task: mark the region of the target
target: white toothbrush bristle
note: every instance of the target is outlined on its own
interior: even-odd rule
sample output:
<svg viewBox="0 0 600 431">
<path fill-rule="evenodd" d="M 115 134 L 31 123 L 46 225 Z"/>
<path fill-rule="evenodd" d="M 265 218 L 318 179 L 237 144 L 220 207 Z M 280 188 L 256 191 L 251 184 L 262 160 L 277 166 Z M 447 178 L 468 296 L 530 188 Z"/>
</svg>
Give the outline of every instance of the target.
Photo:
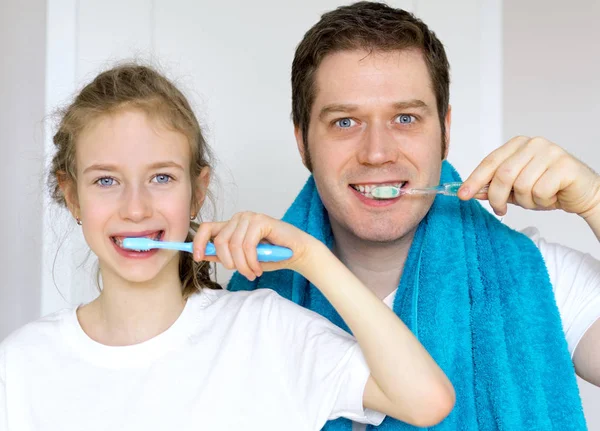
<svg viewBox="0 0 600 431">
<path fill-rule="evenodd" d="M 379 199 L 392 199 L 397 197 L 401 194 L 399 188 L 392 186 L 380 186 L 375 188 L 371 190 L 371 194 L 374 198 Z"/>
</svg>

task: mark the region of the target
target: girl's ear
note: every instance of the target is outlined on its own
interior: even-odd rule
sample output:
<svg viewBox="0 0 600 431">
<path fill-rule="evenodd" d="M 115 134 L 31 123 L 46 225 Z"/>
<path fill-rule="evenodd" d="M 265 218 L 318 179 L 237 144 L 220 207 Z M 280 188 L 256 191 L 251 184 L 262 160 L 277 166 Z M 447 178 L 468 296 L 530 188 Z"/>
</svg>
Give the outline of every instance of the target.
<svg viewBox="0 0 600 431">
<path fill-rule="evenodd" d="M 192 207 L 192 212 L 191 216 L 195 216 L 201 209 L 205 199 L 210 181 L 210 176 L 211 172 L 210 167 L 206 166 L 201 171 L 197 178 L 195 180 L 195 192 L 194 201 Z"/>
<path fill-rule="evenodd" d="M 59 187 L 64 198 L 68 209 L 72 215 L 76 219 L 80 219 L 80 210 L 77 193 L 77 187 L 75 182 L 67 176 L 66 172 L 61 171 L 57 173 L 57 178 Z"/>
</svg>

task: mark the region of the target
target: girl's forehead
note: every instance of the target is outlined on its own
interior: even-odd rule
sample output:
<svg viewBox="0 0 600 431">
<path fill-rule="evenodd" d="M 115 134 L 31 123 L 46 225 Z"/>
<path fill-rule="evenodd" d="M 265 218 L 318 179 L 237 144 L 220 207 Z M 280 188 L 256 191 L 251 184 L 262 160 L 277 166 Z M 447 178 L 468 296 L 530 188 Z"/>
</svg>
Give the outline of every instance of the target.
<svg viewBox="0 0 600 431">
<path fill-rule="evenodd" d="M 155 163 L 169 159 L 175 160 L 179 163 L 187 164 L 191 156 L 188 140 L 184 134 L 167 128 L 159 121 L 150 118 L 144 113 L 140 111 L 127 110 L 115 114 L 101 116 L 84 130 L 76 143 L 78 160 L 85 163 L 86 159 L 92 159 L 98 162 L 104 162 L 134 164 Z"/>
</svg>

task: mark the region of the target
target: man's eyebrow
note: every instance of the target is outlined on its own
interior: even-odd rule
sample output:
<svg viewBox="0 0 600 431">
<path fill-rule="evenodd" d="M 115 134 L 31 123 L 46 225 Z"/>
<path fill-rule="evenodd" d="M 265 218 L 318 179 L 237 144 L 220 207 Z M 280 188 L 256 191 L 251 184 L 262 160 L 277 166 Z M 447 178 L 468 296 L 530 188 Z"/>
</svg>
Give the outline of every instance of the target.
<svg viewBox="0 0 600 431">
<path fill-rule="evenodd" d="M 322 120 L 328 115 L 332 113 L 351 113 L 357 110 L 359 106 L 352 104 L 343 104 L 335 103 L 333 104 L 325 105 L 320 111 L 319 115 L 319 119 Z M 424 101 L 417 99 L 411 99 L 411 100 L 395 102 L 392 106 L 397 110 L 412 109 L 420 109 L 430 113 L 430 108 Z"/>
<path fill-rule="evenodd" d="M 319 119 L 322 120 L 328 115 L 335 112 L 346 113 L 352 113 L 358 109 L 358 105 L 346 104 L 331 104 L 324 106 L 321 110 L 319 114 Z"/>
<path fill-rule="evenodd" d="M 399 110 L 410 109 L 416 109 L 414 108 L 425 110 L 423 111 L 429 112 L 430 110 L 429 106 L 423 101 L 418 99 L 411 99 L 413 100 L 403 101 L 397 102 L 393 105 L 395 109 Z"/>
</svg>

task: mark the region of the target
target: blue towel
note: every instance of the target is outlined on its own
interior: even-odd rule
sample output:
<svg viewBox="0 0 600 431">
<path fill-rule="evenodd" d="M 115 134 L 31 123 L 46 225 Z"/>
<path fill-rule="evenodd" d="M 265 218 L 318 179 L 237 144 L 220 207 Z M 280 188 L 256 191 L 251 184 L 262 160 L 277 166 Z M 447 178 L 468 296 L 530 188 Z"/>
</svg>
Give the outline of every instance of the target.
<svg viewBox="0 0 600 431">
<path fill-rule="evenodd" d="M 457 397 L 455 408 L 447 418 L 432 430 L 584 430 L 586 426 L 573 367 L 568 350 L 548 273 L 539 250 L 529 238 L 505 226 L 474 200 L 466 202 L 439 195 L 417 229 L 405 266 L 393 307 L 395 312 L 413 332 L 452 381 Z M 271 288 L 283 296 L 328 318 L 337 325 L 348 330 L 344 322 L 318 289 L 297 273 L 284 270 L 265 274 L 252 283 L 236 273 L 229 284 L 229 290 L 248 290 L 258 288 Z M 283 219 L 313 235 L 331 248 L 333 241 L 329 220 L 311 176 Z M 369 426 L 371 430 L 413 430 L 417 428 L 388 417 L 379 427 Z M 326 431 L 351 430 L 350 420 L 339 419 L 326 423 Z M 459 174 L 445 161 L 442 171 L 442 182 L 460 181 Z"/>
</svg>

